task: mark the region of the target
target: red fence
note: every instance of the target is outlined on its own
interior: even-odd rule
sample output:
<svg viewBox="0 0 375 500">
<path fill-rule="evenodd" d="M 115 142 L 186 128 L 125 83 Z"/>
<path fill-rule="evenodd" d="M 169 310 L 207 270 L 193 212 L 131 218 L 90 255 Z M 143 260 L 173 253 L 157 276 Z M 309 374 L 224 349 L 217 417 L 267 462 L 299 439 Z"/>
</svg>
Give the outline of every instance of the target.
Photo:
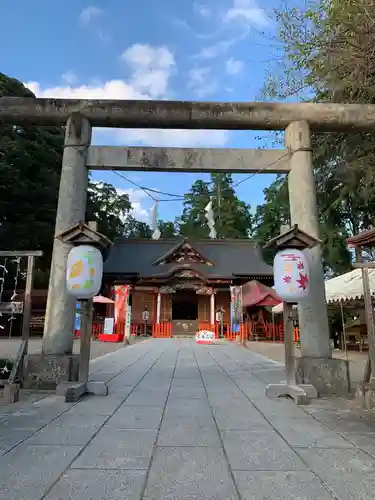
<svg viewBox="0 0 375 500">
<path fill-rule="evenodd" d="M 172 323 L 168 322 L 169 323 L 157 323 L 153 324 L 152 337 L 155 338 L 171 338 L 172 336 Z"/>
<path fill-rule="evenodd" d="M 276 342 L 284 342 L 284 329 L 282 323 L 276 323 L 264 322 L 262 332 L 257 331 L 252 324 L 250 322 L 241 324 L 239 332 L 232 332 L 229 323 L 223 323 L 223 335 L 225 339 L 232 341 L 238 338 L 241 342 L 245 341 Z M 104 323 L 100 322 L 93 322 L 92 327 L 92 339 L 95 340 L 110 342 L 119 342 L 123 341 L 125 332 L 125 326 L 122 322 L 115 326 L 115 332 L 112 334 L 104 334 Z M 157 338 L 172 338 L 172 324 L 168 321 L 167 323 L 152 324 L 152 337 Z M 206 330 L 215 332 L 216 339 L 220 337 L 220 323 L 212 324 L 208 322 L 199 322 L 198 326 L 199 330 Z M 144 323 L 131 323 L 130 330 L 131 336 L 139 336 L 144 334 Z M 300 338 L 299 333 L 299 328 L 294 328 L 294 342 L 299 342 Z M 80 330 L 74 332 L 76 338 L 80 337 Z"/>
</svg>

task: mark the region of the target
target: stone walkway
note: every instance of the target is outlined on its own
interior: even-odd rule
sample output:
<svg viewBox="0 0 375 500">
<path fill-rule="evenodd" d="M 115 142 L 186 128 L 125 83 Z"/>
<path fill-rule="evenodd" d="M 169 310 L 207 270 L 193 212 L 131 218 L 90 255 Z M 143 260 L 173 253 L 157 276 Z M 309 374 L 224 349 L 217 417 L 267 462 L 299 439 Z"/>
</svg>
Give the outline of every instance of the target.
<svg viewBox="0 0 375 500">
<path fill-rule="evenodd" d="M 0 422 L 0 499 L 15 500 L 126 500 L 191 500 L 286 499 L 290 500 L 373 499 L 375 489 L 375 419 L 356 411 L 349 411 L 347 402 L 320 400 L 303 409 L 286 400 L 268 400 L 263 393 L 267 382 L 278 381 L 282 378 L 282 369 L 279 365 L 245 349 L 227 343 L 215 346 L 196 346 L 191 340 L 151 340 L 94 360 L 92 364 L 92 379 L 109 381 L 110 396 L 100 398 L 91 397 L 71 406 L 57 397 L 49 396 L 37 402 L 13 408 L 8 415 L 4 410 Z"/>
</svg>

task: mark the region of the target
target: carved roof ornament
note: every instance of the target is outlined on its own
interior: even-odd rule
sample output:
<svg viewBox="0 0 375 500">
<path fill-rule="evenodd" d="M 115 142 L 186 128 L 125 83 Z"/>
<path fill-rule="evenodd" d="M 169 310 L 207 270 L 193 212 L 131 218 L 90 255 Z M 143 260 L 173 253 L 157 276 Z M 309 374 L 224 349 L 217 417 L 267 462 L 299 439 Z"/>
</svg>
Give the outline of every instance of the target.
<svg viewBox="0 0 375 500">
<path fill-rule="evenodd" d="M 210 261 L 199 252 L 191 243 L 184 239 L 175 246 L 165 254 L 155 261 L 153 265 L 163 265 L 173 263 L 188 263 L 201 264 L 209 266 L 214 266 L 214 263 Z"/>
</svg>

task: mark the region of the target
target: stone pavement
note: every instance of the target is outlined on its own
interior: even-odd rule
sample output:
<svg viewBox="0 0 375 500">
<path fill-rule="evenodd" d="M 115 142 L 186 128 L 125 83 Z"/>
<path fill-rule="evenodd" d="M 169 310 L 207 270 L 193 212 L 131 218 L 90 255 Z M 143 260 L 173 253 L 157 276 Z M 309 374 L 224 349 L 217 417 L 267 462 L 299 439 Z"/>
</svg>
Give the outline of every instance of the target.
<svg viewBox="0 0 375 500">
<path fill-rule="evenodd" d="M 286 499 L 290 500 L 373 499 L 375 490 L 375 421 L 373 416 L 349 409 L 346 400 L 335 401 L 320 400 L 305 408 L 296 407 L 291 400 L 268 400 L 264 393 L 266 383 L 279 381 L 283 375 L 279 365 L 243 348 L 226 343 L 212 346 L 198 346 L 189 340 L 163 340 L 155 339 L 115 352 L 92 362 L 92 379 L 108 381 L 110 394 L 106 397 L 91 397 L 75 404 L 66 404 L 54 395 L 26 405 L 14 406 L 9 413 L 3 412 L 0 424 L 0 499 L 15 500 L 125 500 L 191 500 Z"/>
</svg>

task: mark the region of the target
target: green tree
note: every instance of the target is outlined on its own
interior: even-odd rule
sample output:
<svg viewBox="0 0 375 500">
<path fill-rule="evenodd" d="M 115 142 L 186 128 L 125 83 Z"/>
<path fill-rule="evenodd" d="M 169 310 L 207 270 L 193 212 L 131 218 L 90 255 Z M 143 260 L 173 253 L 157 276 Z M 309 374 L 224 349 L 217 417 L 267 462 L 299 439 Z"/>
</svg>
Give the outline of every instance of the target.
<svg viewBox="0 0 375 500">
<path fill-rule="evenodd" d="M 174 238 L 177 236 L 175 224 L 171 221 L 167 221 L 159 220 L 158 223 L 158 227 L 161 233 L 161 238 Z"/>
<path fill-rule="evenodd" d="M 42 250 L 45 257 L 37 260 L 36 285 L 47 286 L 53 242 L 62 160 L 64 137 L 64 130 L 60 127 L 15 126 L 0 124 L 0 246 L 1 250 Z M 130 211 L 132 207 L 127 195 L 118 194 L 114 186 L 104 182 L 89 182 L 86 219 L 97 221 L 100 231 L 112 240 L 128 232 L 132 235 Z M 0 72 L 0 96 L 27 97 L 36 97 L 21 82 Z M 143 237 L 150 237 L 150 231 L 147 224 L 135 221 L 138 233 Z"/>
<path fill-rule="evenodd" d="M 88 195 L 86 220 L 92 220 L 98 222 L 98 230 L 107 236 L 109 239 L 113 240 L 118 236 L 125 234 L 126 223 L 126 219 L 129 215 L 132 208 L 128 194 L 119 194 L 113 185 L 103 182 L 90 182 L 88 190 Z"/>
<path fill-rule="evenodd" d="M 146 222 L 135 219 L 132 215 L 128 215 L 125 221 L 124 225 L 124 229 L 123 236 L 129 238 L 146 239 L 150 239 L 152 235 L 152 231 L 150 227 Z"/>
<path fill-rule="evenodd" d="M 181 216 L 177 221 L 180 234 L 197 239 L 202 238 L 208 238 L 209 234 L 209 229 L 207 223 L 205 208 L 212 198 L 215 221 L 215 225 L 218 238 L 245 238 L 249 237 L 252 221 L 250 206 L 240 200 L 235 193 L 232 178 L 230 174 L 222 174 L 212 173 L 210 183 L 200 180 L 196 181 L 192 186 L 189 192 L 185 196 L 183 211 Z"/>
<path fill-rule="evenodd" d="M 256 207 L 253 223 L 253 229 L 252 236 L 261 249 L 271 239 L 279 234 L 281 226 L 286 224 L 290 224 L 290 213 L 287 180 L 284 176 L 280 175 L 269 187 L 264 190 L 264 203 Z M 265 250 L 264 257 L 267 262 L 271 264 L 275 253 L 273 250 Z"/>
<path fill-rule="evenodd" d="M 375 103 L 375 59 L 371 48 L 375 41 L 375 4 L 367 0 L 317 0 L 306 7 L 280 10 L 275 13 L 278 26 L 278 41 L 281 45 L 283 56 L 276 65 L 272 63 L 263 93 L 267 98 L 288 99 L 297 97 L 301 99 L 316 102 Z M 370 227 L 375 215 L 375 174 L 372 167 L 375 159 L 375 132 L 353 133 L 314 133 L 312 137 L 314 154 L 314 168 L 317 186 L 317 197 L 326 269 L 338 273 L 349 270 L 352 258 L 346 248 L 346 237 Z"/>
<path fill-rule="evenodd" d="M 61 127 L 53 127 L 17 126 L 2 124 L 0 135 L 0 246 L 5 250 L 44 250 L 44 259 L 38 259 L 38 266 L 44 269 L 48 269 L 51 256 L 60 176 L 64 133 Z M 0 72 L 0 96 L 35 97 L 21 82 Z"/>
<path fill-rule="evenodd" d="M 213 173 L 211 176 L 213 186 L 212 189 L 214 194 L 213 199 L 213 208 L 215 216 L 215 224 L 217 232 L 219 238 L 249 238 L 252 228 L 252 223 L 251 206 L 238 199 L 233 187 L 233 182 L 231 174 L 225 173 Z"/>
<path fill-rule="evenodd" d="M 176 222 L 179 229 L 179 233 L 184 236 L 191 237 L 197 239 L 208 237 L 209 232 L 204 210 L 210 200 L 210 192 L 208 183 L 198 179 L 191 187 L 190 191 L 185 196 L 185 200 L 183 204 L 183 210 L 181 215 Z"/>
</svg>

